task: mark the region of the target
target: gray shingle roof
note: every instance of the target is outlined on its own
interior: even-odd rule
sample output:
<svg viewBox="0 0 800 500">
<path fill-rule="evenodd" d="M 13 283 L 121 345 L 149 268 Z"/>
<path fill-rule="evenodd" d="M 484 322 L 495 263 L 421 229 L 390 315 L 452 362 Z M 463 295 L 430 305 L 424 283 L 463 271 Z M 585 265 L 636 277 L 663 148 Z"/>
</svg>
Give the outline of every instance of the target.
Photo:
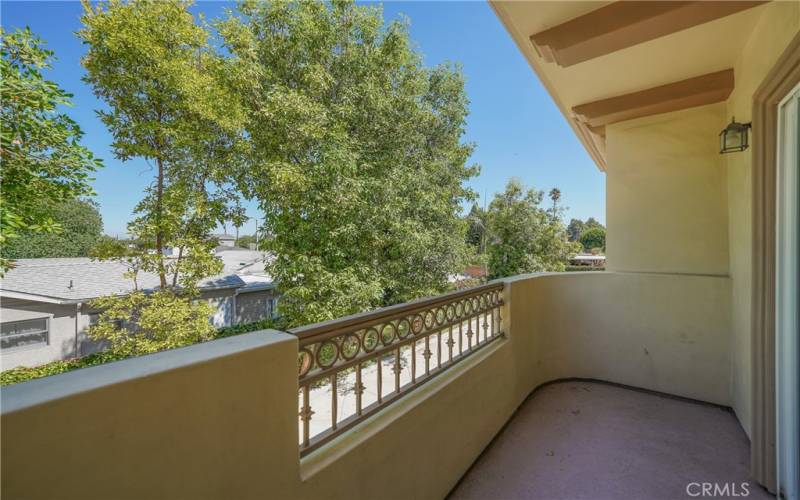
<svg viewBox="0 0 800 500">
<path fill-rule="evenodd" d="M 0 281 L 0 290 L 49 297 L 61 300 L 86 300 L 108 295 L 119 295 L 134 291 L 132 280 L 123 276 L 127 269 L 125 264 L 114 261 L 94 261 L 88 258 L 48 258 L 46 259 L 20 259 L 15 262 L 15 266 Z M 203 280 L 200 284 L 203 289 L 242 287 L 246 285 L 245 281 L 235 274 L 224 274 Z M 152 289 L 159 285 L 158 275 L 141 272 L 138 277 L 139 289 Z"/>
</svg>

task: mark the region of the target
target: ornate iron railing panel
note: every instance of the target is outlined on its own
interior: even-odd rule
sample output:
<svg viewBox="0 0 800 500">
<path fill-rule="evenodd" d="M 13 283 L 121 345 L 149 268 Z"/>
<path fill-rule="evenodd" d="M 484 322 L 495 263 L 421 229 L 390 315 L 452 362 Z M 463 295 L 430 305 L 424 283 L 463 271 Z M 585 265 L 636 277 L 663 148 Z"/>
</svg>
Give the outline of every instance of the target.
<svg viewBox="0 0 800 500">
<path fill-rule="evenodd" d="M 301 455 L 305 455 L 431 379 L 503 335 L 501 312 L 503 283 L 493 283 L 487 285 L 411 302 L 291 330 L 299 339 L 299 442 Z"/>
</svg>

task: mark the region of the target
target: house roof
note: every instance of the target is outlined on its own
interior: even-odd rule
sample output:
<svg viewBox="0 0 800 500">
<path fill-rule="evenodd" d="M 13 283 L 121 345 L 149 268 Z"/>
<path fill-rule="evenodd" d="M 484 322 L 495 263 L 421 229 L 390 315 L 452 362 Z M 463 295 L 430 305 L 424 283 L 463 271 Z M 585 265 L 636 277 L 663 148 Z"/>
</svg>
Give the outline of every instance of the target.
<svg viewBox="0 0 800 500">
<path fill-rule="evenodd" d="M 127 266 L 123 263 L 115 261 L 97 261 L 86 258 L 49 258 L 45 259 L 19 259 L 0 281 L 0 296 L 26 298 L 51 302 L 80 302 L 108 295 L 119 295 L 129 293 L 134 290 L 132 280 L 124 276 Z M 253 287 L 256 280 L 263 286 L 271 284 L 271 279 L 265 275 L 246 280 L 234 273 L 227 272 L 220 275 L 204 279 L 199 283 L 203 290 L 234 288 Z M 138 278 L 139 289 L 152 289 L 159 286 L 158 276 L 152 273 L 140 272 Z"/>
</svg>

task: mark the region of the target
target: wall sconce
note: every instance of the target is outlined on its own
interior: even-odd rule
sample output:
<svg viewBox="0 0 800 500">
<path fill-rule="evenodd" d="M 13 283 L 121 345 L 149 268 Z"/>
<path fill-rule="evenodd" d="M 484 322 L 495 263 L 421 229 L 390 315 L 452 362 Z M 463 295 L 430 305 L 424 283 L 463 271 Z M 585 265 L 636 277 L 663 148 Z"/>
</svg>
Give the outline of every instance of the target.
<svg viewBox="0 0 800 500">
<path fill-rule="evenodd" d="M 744 124 L 736 122 L 734 117 L 729 125 L 719 134 L 720 140 L 720 154 L 735 152 L 740 152 L 745 150 L 749 147 L 748 140 L 748 131 L 751 127 L 751 123 Z"/>
</svg>

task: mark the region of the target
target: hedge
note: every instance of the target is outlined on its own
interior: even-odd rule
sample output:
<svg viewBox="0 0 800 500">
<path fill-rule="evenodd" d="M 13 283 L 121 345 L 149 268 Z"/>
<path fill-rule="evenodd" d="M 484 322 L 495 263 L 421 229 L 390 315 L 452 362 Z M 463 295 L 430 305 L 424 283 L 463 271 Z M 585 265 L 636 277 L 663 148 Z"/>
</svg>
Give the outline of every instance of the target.
<svg viewBox="0 0 800 500">
<path fill-rule="evenodd" d="M 0 372 L 0 386 L 9 385 L 91 366 L 102 364 L 127 358 L 128 356 L 117 354 L 110 351 L 103 351 L 78 358 L 55 361 L 35 367 L 19 367 Z M 277 324 L 276 320 L 264 320 L 257 322 L 222 328 L 215 333 L 214 339 L 224 338 L 244 333 L 265 329 L 276 328 Z"/>
</svg>

